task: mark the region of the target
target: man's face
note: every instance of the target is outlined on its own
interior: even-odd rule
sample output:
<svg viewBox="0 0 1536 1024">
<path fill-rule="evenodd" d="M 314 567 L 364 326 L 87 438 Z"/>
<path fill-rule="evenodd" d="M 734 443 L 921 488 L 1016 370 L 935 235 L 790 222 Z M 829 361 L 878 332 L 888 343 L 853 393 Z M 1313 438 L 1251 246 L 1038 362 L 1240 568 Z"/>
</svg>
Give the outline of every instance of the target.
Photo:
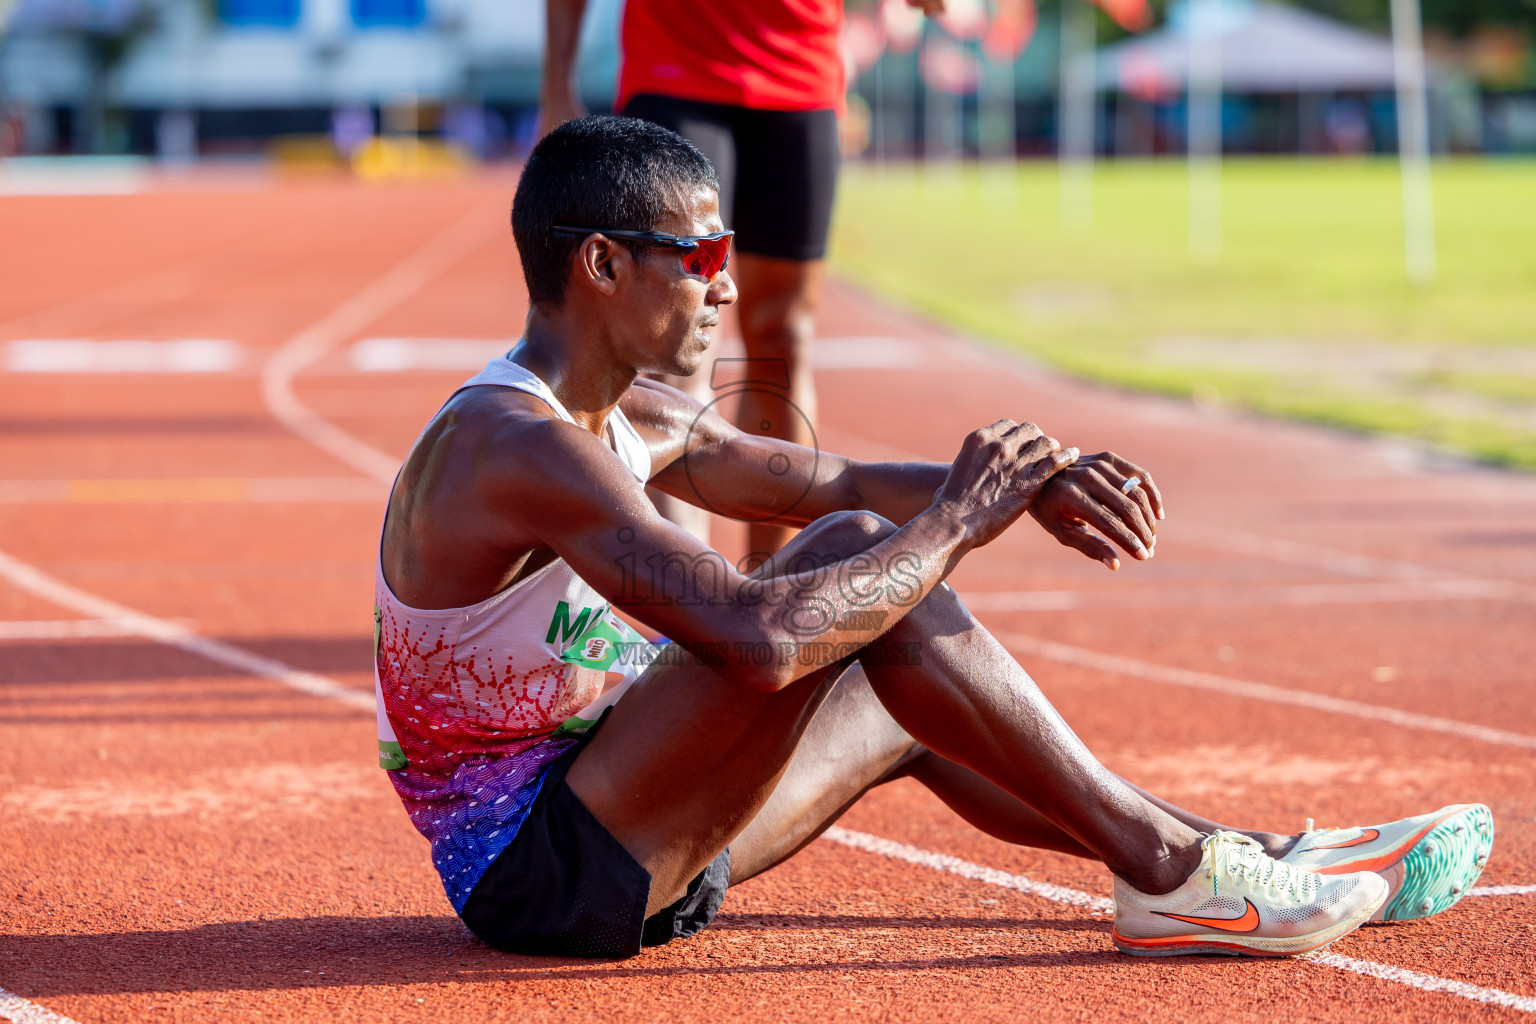
<svg viewBox="0 0 1536 1024">
<path fill-rule="evenodd" d="M 689 376 L 698 370 L 712 341 L 711 332 L 720 322 L 719 307 L 736 301 L 736 288 L 727 271 L 721 271 L 712 281 L 683 269 L 680 249 L 647 246 L 633 263 L 634 275 L 619 295 L 623 328 L 620 336 L 627 350 L 621 354 L 639 371 Z M 719 214 L 717 193 L 710 188 L 682 195 L 679 207 L 671 210 L 652 227 L 655 231 L 681 236 L 704 235 L 725 230 Z"/>
</svg>

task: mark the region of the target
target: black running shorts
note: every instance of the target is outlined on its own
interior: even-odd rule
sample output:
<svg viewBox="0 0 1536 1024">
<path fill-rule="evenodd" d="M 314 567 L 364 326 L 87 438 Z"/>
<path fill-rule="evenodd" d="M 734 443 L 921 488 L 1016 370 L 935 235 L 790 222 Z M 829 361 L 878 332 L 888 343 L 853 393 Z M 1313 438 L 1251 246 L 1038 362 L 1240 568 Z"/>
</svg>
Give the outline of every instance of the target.
<svg viewBox="0 0 1536 1024">
<path fill-rule="evenodd" d="M 579 742 L 551 765 L 528 817 L 512 842 L 489 866 L 467 901 L 460 918 L 477 937 L 496 948 L 513 953 L 618 959 L 638 954 L 644 946 L 655 946 L 699 932 L 714 920 L 729 883 L 729 850 L 724 851 L 689 884 L 682 899 L 648 918 L 644 916 L 652 880 L 650 874 L 593 816 L 569 788 L 564 778 L 575 756 L 598 730 L 595 725 Z"/>
<path fill-rule="evenodd" d="M 720 181 L 721 216 L 726 226 L 736 231 L 735 246 L 739 252 L 799 261 L 819 260 L 825 256 L 839 161 L 836 115 L 831 109 L 804 111 L 767 111 L 641 93 L 628 101 L 622 114 L 655 122 L 688 138 L 711 160 Z"/>
</svg>

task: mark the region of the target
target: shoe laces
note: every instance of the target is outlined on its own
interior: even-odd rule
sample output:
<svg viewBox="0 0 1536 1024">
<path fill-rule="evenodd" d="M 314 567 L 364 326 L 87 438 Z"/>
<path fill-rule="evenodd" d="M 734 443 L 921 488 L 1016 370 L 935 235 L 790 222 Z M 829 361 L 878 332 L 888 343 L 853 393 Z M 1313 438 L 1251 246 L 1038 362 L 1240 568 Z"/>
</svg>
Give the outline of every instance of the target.
<svg viewBox="0 0 1536 1024">
<path fill-rule="evenodd" d="M 1240 880 L 1271 897 L 1295 903 L 1302 902 L 1315 886 L 1316 876 L 1279 861 L 1267 855 L 1261 845 L 1251 838 L 1234 832 L 1219 830 L 1202 840 L 1202 848 L 1210 855 L 1210 871 L 1213 882 L 1213 895 L 1219 895 L 1220 880 L 1223 875 Z"/>
</svg>

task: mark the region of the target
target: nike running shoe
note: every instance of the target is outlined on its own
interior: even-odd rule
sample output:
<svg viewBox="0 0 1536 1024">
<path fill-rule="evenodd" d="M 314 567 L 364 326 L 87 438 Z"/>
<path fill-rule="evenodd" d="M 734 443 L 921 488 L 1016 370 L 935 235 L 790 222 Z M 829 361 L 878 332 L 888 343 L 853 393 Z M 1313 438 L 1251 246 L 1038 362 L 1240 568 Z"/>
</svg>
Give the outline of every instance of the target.
<svg viewBox="0 0 1536 1024">
<path fill-rule="evenodd" d="M 1166 895 L 1146 895 L 1117 877 L 1114 883 L 1115 918 L 1111 938 L 1122 953 L 1143 956 L 1210 954 L 1262 956 L 1292 956 L 1324 947 L 1363 924 L 1388 897 L 1388 885 L 1379 875 L 1369 872 L 1323 876 L 1274 860 L 1251 838 L 1229 831 L 1218 831 L 1202 840 L 1202 862 L 1185 883 Z"/>
<path fill-rule="evenodd" d="M 1488 860 L 1494 838 L 1494 824 L 1489 808 L 1481 804 L 1461 804 L 1386 824 L 1363 828 L 1313 829 L 1311 818 L 1295 846 L 1280 859 L 1284 863 L 1326 875 L 1365 871 L 1376 872 L 1389 883 L 1390 895 L 1371 921 L 1404 921 L 1436 915 L 1454 905 L 1476 882 Z"/>
</svg>

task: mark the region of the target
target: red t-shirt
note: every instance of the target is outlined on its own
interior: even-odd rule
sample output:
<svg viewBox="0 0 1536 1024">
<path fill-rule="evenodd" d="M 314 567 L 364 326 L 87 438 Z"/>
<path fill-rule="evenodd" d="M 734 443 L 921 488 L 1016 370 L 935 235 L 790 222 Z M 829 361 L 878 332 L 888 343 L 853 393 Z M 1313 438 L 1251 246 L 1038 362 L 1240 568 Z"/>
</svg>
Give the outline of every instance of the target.
<svg viewBox="0 0 1536 1024">
<path fill-rule="evenodd" d="M 617 101 L 619 108 L 633 96 L 646 93 L 766 110 L 808 110 L 840 107 L 845 80 L 839 44 L 843 15 L 841 0 L 627 0 L 622 24 L 622 58 Z"/>
</svg>

